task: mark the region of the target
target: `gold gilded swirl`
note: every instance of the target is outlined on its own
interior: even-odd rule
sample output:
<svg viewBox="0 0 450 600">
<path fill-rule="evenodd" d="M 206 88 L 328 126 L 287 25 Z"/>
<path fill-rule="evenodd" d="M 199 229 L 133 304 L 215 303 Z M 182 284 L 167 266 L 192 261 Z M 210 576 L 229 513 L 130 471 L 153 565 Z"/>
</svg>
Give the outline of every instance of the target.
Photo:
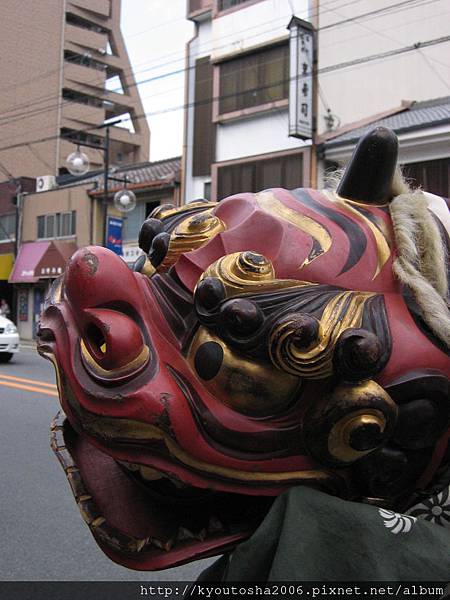
<svg viewBox="0 0 450 600">
<path fill-rule="evenodd" d="M 269 339 L 269 354 L 274 365 L 280 369 L 301 377 L 313 379 L 321 379 L 331 376 L 333 372 L 332 359 L 335 345 L 341 333 L 350 328 L 357 328 L 361 326 L 364 308 L 366 301 L 376 294 L 349 291 L 337 294 L 329 301 L 320 319 L 318 341 L 313 347 L 305 349 L 299 345 L 298 333 L 295 327 L 295 318 L 285 320 L 280 324 L 275 324 Z"/>
<path fill-rule="evenodd" d="M 373 235 L 375 240 L 377 251 L 377 267 L 372 279 L 373 280 L 378 276 L 384 266 L 391 256 L 391 250 L 392 242 L 391 235 L 385 223 L 380 219 L 376 218 L 377 225 L 368 218 L 358 207 L 363 209 L 370 210 L 369 206 L 343 198 L 334 193 L 326 192 L 328 198 L 335 203 L 347 213 L 355 217 L 369 228 Z"/>
<path fill-rule="evenodd" d="M 181 222 L 174 230 L 171 234 L 168 250 L 166 256 L 157 270 L 161 272 L 167 271 L 178 259 L 181 254 L 194 250 L 211 240 L 214 236 L 226 229 L 225 225 L 218 217 L 213 214 L 212 210 L 207 210 L 193 215 Z"/>
<path fill-rule="evenodd" d="M 298 229 L 310 236 L 313 240 L 313 246 L 308 256 L 300 266 L 300 268 L 308 265 L 331 248 L 332 242 L 332 237 L 325 227 L 320 223 L 312 218 L 291 209 L 278 200 L 272 192 L 261 192 L 256 194 L 256 201 L 259 207 L 269 214 L 287 221 Z"/>
<path fill-rule="evenodd" d="M 147 257 L 143 266 L 140 271 L 141 274 L 145 275 L 150 278 L 156 273 L 156 270 L 154 266 L 153 266 L 148 258 Z"/>
<path fill-rule="evenodd" d="M 381 410 L 370 408 L 364 408 L 348 414 L 337 422 L 333 427 L 328 437 L 328 451 L 333 457 L 349 464 L 371 452 L 377 447 L 376 443 L 373 448 L 365 450 L 360 450 L 354 449 L 351 445 L 351 437 L 353 433 L 368 426 L 378 427 L 380 434 L 380 439 L 386 427 L 387 422 L 386 417 Z M 369 381 L 368 386 L 372 385 L 375 382 Z M 388 395 L 380 388 L 386 397 Z"/>
<path fill-rule="evenodd" d="M 155 208 L 149 216 L 153 218 L 158 219 L 164 220 L 164 219 L 178 214 L 182 214 L 186 212 L 189 212 L 196 208 L 202 208 L 205 210 L 214 208 L 218 204 L 215 202 L 203 202 L 200 201 L 196 202 L 191 202 L 182 206 L 178 207 L 170 207 L 167 205 L 162 205 Z"/>
<path fill-rule="evenodd" d="M 283 279 L 276 279 L 273 266 L 269 259 L 262 255 L 252 251 L 244 251 L 230 254 L 222 257 L 208 267 L 208 268 L 202 275 L 199 281 L 207 277 L 214 277 L 219 279 L 223 283 L 227 297 L 233 297 L 240 294 L 254 291 L 263 292 L 293 287 L 302 287 L 313 284 L 297 280 Z"/>
</svg>

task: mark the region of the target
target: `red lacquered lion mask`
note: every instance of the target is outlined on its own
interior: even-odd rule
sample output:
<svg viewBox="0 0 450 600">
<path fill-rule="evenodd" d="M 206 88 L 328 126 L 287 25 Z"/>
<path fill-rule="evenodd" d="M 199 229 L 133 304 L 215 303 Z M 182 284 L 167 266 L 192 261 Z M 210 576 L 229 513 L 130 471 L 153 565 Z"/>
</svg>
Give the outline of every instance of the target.
<svg viewBox="0 0 450 600">
<path fill-rule="evenodd" d="M 115 561 L 136 569 L 158 569 L 221 553 L 251 535 L 278 494 L 297 484 L 313 485 L 340 497 L 400 509 L 409 508 L 416 492 L 428 487 L 447 458 L 450 412 L 449 378 L 450 374 L 447 258 L 449 219 L 445 201 L 424 193 L 404 194 L 390 204 L 397 143 L 390 131 L 376 130 L 362 140 L 336 194 L 304 189 L 289 191 L 277 189 L 235 195 L 218 203 L 197 202 L 178 208 L 160 206 L 141 227 L 140 244 L 145 253 L 132 272 L 117 255 L 101 247 L 86 247 L 72 256 L 63 278 L 55 283 L 41 319 L 39 352 L 55 364 L 63 413 L 52 425 L 52 445 L 64 468 L 80 511 L 100 546 Z"/>
</svg>

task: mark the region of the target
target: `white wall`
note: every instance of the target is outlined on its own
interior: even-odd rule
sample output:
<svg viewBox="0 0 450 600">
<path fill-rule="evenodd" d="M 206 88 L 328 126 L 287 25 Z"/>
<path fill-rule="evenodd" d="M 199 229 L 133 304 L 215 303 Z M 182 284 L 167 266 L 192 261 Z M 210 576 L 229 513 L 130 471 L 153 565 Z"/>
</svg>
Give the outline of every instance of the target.
<svg viewBox="0 0 450 600">
<path fill-rule="evenodd" d="M 323 69 L 334 65 L 450 35 L 450 0 L 437 0 L 417 3 L 413 0 L 388 12 L 364 16 L 368 12 L 378 11 L 394 4 L 393 0 L 361 0 L 335 9 L 325 4 L 320 12 L 319 31 L 319 80 L 324 101 L 319 101 L 319 133 L 325 130 L 324 116 L 326 111 L 325 102 L 329 105 L 331 111 L 339 117 L 342 125 L 400 105 L 401 100 L 426 100 L 449 95 L 450 65 L 450 41 L 433 46 L 323 74 Z M 331 28 L 327 26 L 351 18 L 355 20 Z"/>
<path fill-rule="evenodd" d="M 302 147 L 306 144 L 297 138 L 288 137 L 288 108 L 280 110 L 218 125 L 216 157 L 217 162 L 255 155 Z"/>
<path fill-rule="evenodd" d="M 288 36 L 287 26 L 294 12 L 295 16 L 308 20 L 311 13 L 309 9 L 310 0 L 264 0 L 224 15 L 214 19 L 212 35 L 213 46 L 212 59 L 221 58 L 231 53 L 244 50 Z"/>
</svg>

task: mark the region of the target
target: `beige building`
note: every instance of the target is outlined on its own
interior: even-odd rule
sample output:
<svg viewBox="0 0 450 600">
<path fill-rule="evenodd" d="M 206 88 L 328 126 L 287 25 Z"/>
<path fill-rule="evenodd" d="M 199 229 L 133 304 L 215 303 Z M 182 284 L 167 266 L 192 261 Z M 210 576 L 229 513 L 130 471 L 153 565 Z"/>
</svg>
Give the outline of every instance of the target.
<svg viewBox="0 0 450 600">
<path fill-rule="evenodd" d="M 66 157 L 75 149 L 71 140 L 81 134 L 80 140 L 102 147 L 106 129 L 95 129 L 109 119 L 122 119 L 123 123 L 110 128 L 110 161 L 115 164 L 127 164 L 145 161 L 149 158 L 149 131 L 120 28 L 121 0 L 2 0 L 2 23 L 0 41 L 1 73 L 0 106 L 0 161 L 7 170 L 15 176 L 59 175 L 64 173 Z M 92 168 L 100 168 L 103 163 L 103 153 L 94 149 L 82 148 L 90 158 Z"/>
<path fill-rule="evenodd" d="M 128 166 L 118 170 L 113 176 L 129 179 L 128 188 L 136 195 L 136 206 L 128 213 L 120 213 L 112 201 L 116 191 L 123 188 L 123 183 L 110 181 L 108 206 L 104 204 L 103 175 L 98 173 L 87 174 L 82 182 L 67 176 L 58 178 L 62 187 L 47 191 L 24 194 L 19 227 L 20 248 L 8 281 L 15 286 L 16 304 L 15 308 L 16 322 L 22 339 L 35 339 L 39 317 L 46 294 L 53 280 L 63 273 L 68 259 L 80 247 L 88 245 L 105 245 L 118 254 L 131 266 L 142 252 L 138 246 L 138 235 L 142 223 L 150 212 L 160 204 L 180 205 L 180 179 L 181 157 L 154 162 Z M 105 223 L 108 228 L 105 233 Z"/>
</svg>

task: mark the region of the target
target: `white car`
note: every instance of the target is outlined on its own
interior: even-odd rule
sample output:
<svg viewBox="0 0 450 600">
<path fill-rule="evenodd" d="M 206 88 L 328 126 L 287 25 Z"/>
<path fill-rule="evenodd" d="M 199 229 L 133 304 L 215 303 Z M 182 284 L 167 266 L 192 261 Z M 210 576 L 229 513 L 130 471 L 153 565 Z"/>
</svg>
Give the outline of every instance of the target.
<svg viewBox="0 0 450 600">
<path fill-rule="evenodd" d="M 19 341 L 19 335 L 16 327 L 12 321 L 0 315 L 0 362 L 7 362 L 12 358 L 13 354 L 19 352 L 20 348 Z"/>
</svg>

